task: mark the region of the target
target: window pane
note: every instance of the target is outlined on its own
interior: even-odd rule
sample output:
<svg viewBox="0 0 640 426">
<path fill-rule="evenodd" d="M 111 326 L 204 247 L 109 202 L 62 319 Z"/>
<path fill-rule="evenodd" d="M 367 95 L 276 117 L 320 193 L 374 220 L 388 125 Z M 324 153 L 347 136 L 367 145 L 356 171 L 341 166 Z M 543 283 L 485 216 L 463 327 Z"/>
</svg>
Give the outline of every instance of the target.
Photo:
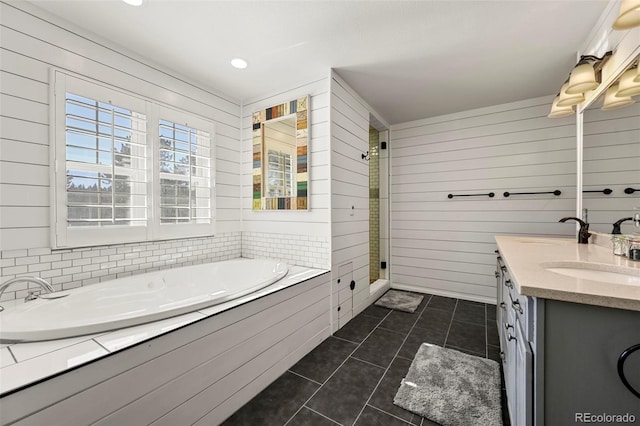
<svg viewBox="0 0 640 426">
<path fill-rule="evenodd" d="M 144 225 L 146 220 L 147 199 L 146 142 L 146 118 L 144 114 L 134 112 L 105 102 L 67 93 L 66 98 L 66 130 L 67 202 L 68 226 L 97 227 L 116 224 L 123 225 Z"/>
<path fill-rule="evenodd" d="M 210 135 L 206 132 L 184 125 L 165 120 L 159 120 L 159 127 L 160 141 L 159 162 L 161 177 L 161 223 L 202 223 L 202 217 L 207 219 L 211 217 L 210 182 Z"/>
</svg>

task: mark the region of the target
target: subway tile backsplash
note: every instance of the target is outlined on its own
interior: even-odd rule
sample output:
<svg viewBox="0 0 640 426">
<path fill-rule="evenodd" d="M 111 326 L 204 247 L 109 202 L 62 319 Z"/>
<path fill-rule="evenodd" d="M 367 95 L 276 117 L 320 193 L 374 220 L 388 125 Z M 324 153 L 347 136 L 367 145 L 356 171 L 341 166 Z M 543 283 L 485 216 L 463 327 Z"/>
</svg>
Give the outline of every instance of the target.
<svg viewBox="0 0 640 426">
<path fill-rule="evenodd" d="M 48 280 L 58 291 L 132 275 L 175 267 L 237 258 L 242 255 L 242 241 L 241 232 L 229 232 L 210 237 L 205 237 L 138 243 L 56 250 L 45 248 L 7 250 L 0 252 L 0 284 L 18 275 L 38 276 Z M 38 290 L 37 286 L 25 283 L 17 283 L 6 290 L 0 301 L 10 300 L 26 297 L 29 289 Z"/>
<path fill-rule="evenodd" d="M 330 267 L 329 256 L 329 246 L 327 238 L 295 235 L 254 232 L 229 232 L 210 237 L 193 238 L 150 242 L 54 250 L 47 248 L 8 250 L 0 252 L 0 284 L 16 276 L 23 275 L 38 276 L 47 280 L 58 290 L 64 290 L 141 273 L 176 267 L 231 259 L 240 257 L 277 259 L 295 265 L 326 269 Z M 40 291 L 36 285 L 22 282 L 12 285 L 2 296 L 1 301 L 25 298 L 29 291 Z"/>
<path fill-rule="evenodd" d="M 242 232 L 242 252 L 244 257 L 253 258 L 263 258 L 274 259 L 288 262 L 289 264 L 322 269 L 330 269 L 330 251 L 327 237 L 256 232 Z"/>
</svg>

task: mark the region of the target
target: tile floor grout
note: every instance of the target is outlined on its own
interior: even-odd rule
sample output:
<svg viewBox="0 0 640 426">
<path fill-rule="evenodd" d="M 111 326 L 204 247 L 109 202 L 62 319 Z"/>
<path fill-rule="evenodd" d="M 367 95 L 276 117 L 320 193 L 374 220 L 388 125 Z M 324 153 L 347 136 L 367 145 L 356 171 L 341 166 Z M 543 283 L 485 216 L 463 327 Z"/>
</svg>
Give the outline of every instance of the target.
<svg viewBox="0 0 640 426">
<path fill-rule="evenodd" d="M 404 318 L 398 314 L 392 314 L 396 311 L 386 308 L 380 308 L 388 311 L 387 312 L 375 310 L 372 305 L 355 316 L 353 318 L 350 323 L 358 317 L 367 317 L 357 324 L 353 323 L 354 328 L 346 333 L 343 333 L 344 337 L 337 336 L 333 334 L 324 340 L 334 339 L 344 343 L 338 344 L 334 343 L 328 346 L 326 353 L 332 355 L 322 355 L 331 357 L 340 364 L 326 364 L 332 366 L 325 372 L 330 373 L 326 379 L 321 382 L 310 378 L 293 370 L 295 365 L 282 374 L 291 373 L 300 380 L 305 381 L 318 387 L 311 394 L 299 407 L 297 403 L 291 404 L 291 411 L 296 410 L 284 423 L 269 423 L 274 425 L 279 424 L 290 426 L 297 424 L 299 420 L 304 419 L 312 422 L 315 415 L 315 420 L 323 424 L 329 422 L 334 425 L 347 426 L 351 426 L 362 423 L 364 419 L 370 420 L 373 418 L 384 422 L 384 417 L 388 416 L 386 421 L 400 422 L 405 425 L 419 426 L 433 424 L 423 417 L 408 411 L 406 415 L 399 411 L 394 414 L 385 410 L 396 406 L 390 406 L 387 399 L 389 396 L 393 399 L 393 395 L 387 396 L 391 382 L 386 382 L 384 390 L 379 391 L 385 378 L 389 377 L 393 381 L 400 373 L 397 368 L 413 361 L 415 354 L 410 358 L 406 355 L 412 350 L 411 348 L 420 341 L 429 341 L 433 338 L 435 342 L 440 342 L 439 337 L 425 337 L 421 330 L 427 333 L 434 332 L 439 333 L 445 328 L 438 326 L 438 318 L 436 317 L 450 315 L 449 323 L 441 322 L 442 326 L 446 326 L 446 332 L 441 346 L 489 358 L 490 345 L 489 341 L 490 325 L 493 321 L 489 319 L 488 311 L 491 305 L 489 304 L 484 304 L 482 325 L 477 322 L 473 322 L 474 318 L 480 316 L 479 312 L 476 308 L 470 309 L 471 305 L 466 304 L 459 299 L 450 298 L 442 296 L 436 296 L 427 294 L 423 295 L 428 298 L 421 309 L 417 310 L 412 314 L 416 315 L 407 331 L 406 326 L 409 322 L 408 318 Z M 322 390 L 333 389 L 326 386 L 338 373 L 344 371 L 338 380 L 345 380 L 346 371 L 359 371 L 355 365 L 351 365 L 348 370 L 343 368 L 349 360 L 359 362 L 362 366 L 367 365 L 384 371 L 373 387 L 354 420 L 348 424 L 342 423 L 330 417 L 337 414 L 337 411 L 328 411 L 332 414 L 325 414 L 320 411 L 326 411 L 326 409 L 314 402 L 316 409 L 312 408 L 308 405 Z M 392 333 L 405 336 L 395 351 L 391 361 L 384 367 L 373 362 L 360 358 L 361 354 L 366 358 L 371 358 L 371 355 L 381 354 L 382 358 L 372 358 L 379 361 L 390 355 L 390 351 L 381 348 L 385 348 L 384 344 L 378 348 L 377 344 L 381 336 L 392 336 L 389 334 L 385 335 L 385 333 Z M 480 345 L 480 340 L 465 335 L 460 329 L 464 330 L 464 324 L 484 327 L 484 355 L 476 351 Z M 430 324 L 423 321 L 423 325 L 428 324 L 430 327 L 420 327 L 419 322 L 425 312 L 432 312 L 437 310 L 442 312 L 436 315 L 434 324 L 435 328 L 431 327 Z M 320 401 L 329 401 L 330 404 L 336 403 L 335 396 L 330 396 L 328 400 L 326 394 L 317 400 Z M 386 332 L 376 334 L 376 338 L 371 340 L 368 345 L 364 348 L 365 342 L 368 342 L 370 337 L 380 330 Z M 354 345 L 353 349 L 345 356 L 340 348 L 348 350 L 350 345 Z M 460 344 L 461 346 L 447 344 L 451 336 L 455 336 L 454 343 Z M 394 329 L 390 327 L 393 320 L 400 321 L 399 326 Z M 439 302 L 439 306 L 435 307 L 428 305 L 435 302 Z M 456 314 L 465 319 L 464 321 L 456 320 Z M 456 300 L 452 309 L 447 307 L 453 306 L 448 300 Z M 335 333 L 348 328 L 349 323 Z M 362 351 L 356 358 L 355 354 L 363 347 Z M 390 373 L 392 366 L 395 362 L 394 372 Z M 303 367 L 302 372 L 308 371 L 309 373 L 315 370 L 305 370 Z M 366 330 L 369 330 L 365 336 L 361 337 Z M 345 420 L 350 417 L 348 413 L 346 418 L 340 415 Z M 397 360 L 403 360 L 399 366 Z M 334 350 L 339 350 L 336 353 L 330 352 Z M 359 404 L 352 408 L 358 409 Z M 454 322 L 459 325 L 454 328 Z M 409 419 L 402 418 L 410 415 Z M 434 297 L 439 297 L 443 299 L 434 299 Z M 400 354 L 404 350 L 405 356 Z M 417 334 L 412 335 L 415 329 Z M 366 395 L 361 393 L 359 394 L 363 397 Z M 381 409 L 378 405 L 385 407 Z M 392 349 L 393 345 L 387 348 Z M 446 315 L 441 313 L 446 311 Z M 371 342 L 376 342 L 372 346 Z M 491 351 L 493 356 L 495 351 Z M 351 414 L 355 414 L 355 409 Z M 345 358 L 340 360 L 342 356 Z M 351 338 L 355 340 L 348 340 Z"/>
<path fill-rule="evenodd" d="M 380 384 L 384 379 L 388 371 L 398 355 L 409 336 L 411 332 L 414 329 L 417 322 L 428 305 L 431 300 L 431 295 L 427 301 L 415 320 L 413 324 L 395 353 L 393 358 L 385 370 L 385 373 L 381 377 L 373 390 L 369 396 L 365 404 L 353 423 L 354 426 L 362 414 L 364 410 L 377 390 Z M 385 318 L 390 315 L 393 310 L 391 310 Z M 378 328 L 382 322 L 381 322 L 375 327 Z"/>
<path fill-rule="evenodd" d="M 287 426 L 292 419 L 304 408 L 305 408 L 307 404 L 322 388 L 338 371 L 360 347 L 366 340 L 376 329 L 379 324 L 390 315 L 391 311 L 386 314 L 384 318 L 380 319 L 376 325 L 367 335 L 353 350 L 345 359 L 329 376 L 313 393 L 284 424 L 284 426 Z M 336 421 L 330 418 L 329 419 L 335 422 Z M 351 343 L 355 343 L 356 342 L 348 341 Z M 324 418 L 329 416 L 323 415 Z M 342 423 L 336 422 L 340 425 Z"/>
</svg>

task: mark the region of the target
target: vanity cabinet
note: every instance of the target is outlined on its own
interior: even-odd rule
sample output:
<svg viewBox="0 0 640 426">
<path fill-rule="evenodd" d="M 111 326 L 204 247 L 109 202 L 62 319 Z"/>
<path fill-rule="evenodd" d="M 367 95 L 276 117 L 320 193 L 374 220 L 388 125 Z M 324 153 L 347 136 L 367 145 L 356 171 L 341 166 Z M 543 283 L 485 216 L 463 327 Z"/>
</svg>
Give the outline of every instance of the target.
<svg viewBox="0 0 640 426">
<path fill-rule="evenodd" d="M 607 424 L 623 424 L 615 419 L 632 418 L 640 422 L 640 401 L 621 381 L 617 368 L 619 358 L 623 351 L 640 343 L 640 311 L 614 308 L 539 297 L 524 296 L 518 291 L 520 287 L 499 253 L 496 270 L 497 288 L 497 318 L 508 408 L 511 424 L 515 426 L 566 425 L 584 423 Z M 640 389 L 640 350 L 628 357 L 624 367 L 625 377 L 635 389 Z M 587 421 L 594 416 L 608 416 L 609 421 Z"/>
<path fill-rule="evenodd" d="M 528 318 L 530 299 L 519 294 L 514 285 L 511 277 L 500 255 L 498 255 L 496 264 L 497 294 L 498 301 L 496 318 L 499 333 L 502 364 L 504 374 L 508 408 L 511 425 L 531 426 L 533 417 L 532 407 L 533 377 L 532 352 L 529 339 L 529 322 Z"/>
</svg>

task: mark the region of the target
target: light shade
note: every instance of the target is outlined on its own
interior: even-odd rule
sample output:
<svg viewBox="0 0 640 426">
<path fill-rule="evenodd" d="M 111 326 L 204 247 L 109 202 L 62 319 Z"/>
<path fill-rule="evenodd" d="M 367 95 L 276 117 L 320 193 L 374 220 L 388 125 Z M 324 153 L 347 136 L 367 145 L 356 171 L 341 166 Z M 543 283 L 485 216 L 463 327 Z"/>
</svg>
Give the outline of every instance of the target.
<svg viewBox="0 0 640 426">
<path fill-rule="evenodd" d="M 558 104 L 559 96 L 556 96 L 552 104 L 552 107 L 550 112 L 548 115 L 549 118 L 556 118 L 565 117 L 571 115 L 575 114 L 575 112 L 572 106 L 566 107 L 559 107 Z"/>
<path fill-rule="evenodd" d="M 571 73 L 569 82 L 565 92 L 568 94 L 581 94 L 597 88 L 599 84 L 596 78 L 594 67 L 589 63 L 584 63 L 576 66 Z"/>
<path fill-rule="evenodd" d="M 620 78 L 618 83 L 619 87 L 616 97 L 626 97 L 640 95 L 640 81 L 636 82 L 634 79 L 637 75 L 638 68 L 636 68 L 625 71 Z"/>
<path fill-rule="evenodd" d="M 605 96 L 603 105 L 601 109 L 604 110 L 610 110 L 624 107 L 633 104 L 635 101 L 629 97 L 620 97 L 616 96 L 618 89 L 618 84 L 616 83 L 607 89 Z"/>
<path fill-rule="evenodd" d="M 559 98 L 557 104 L 560 107 L 567 107 L 571 106 L 576 105 L 584 101 L 584 97 L 582 93 L 574 94 L 569 94 L 565 92 L 568 86 L 568 83 L 566 83 L 561 87 Z"/>
<path fill-rule="evenodd" d="M 624 30 L 632 28 L 636 26 L 640 26 L 640 0 L 621 0 L 620 10 L 618 16 L 613 25 L 613 29 L 618 30 Z"/>
<path fill-rule="evenodd" d="M 640 64 L 636 69 L 636 75 L 634 79 L 634 82 L 640 83 Z"/>
</svg>

